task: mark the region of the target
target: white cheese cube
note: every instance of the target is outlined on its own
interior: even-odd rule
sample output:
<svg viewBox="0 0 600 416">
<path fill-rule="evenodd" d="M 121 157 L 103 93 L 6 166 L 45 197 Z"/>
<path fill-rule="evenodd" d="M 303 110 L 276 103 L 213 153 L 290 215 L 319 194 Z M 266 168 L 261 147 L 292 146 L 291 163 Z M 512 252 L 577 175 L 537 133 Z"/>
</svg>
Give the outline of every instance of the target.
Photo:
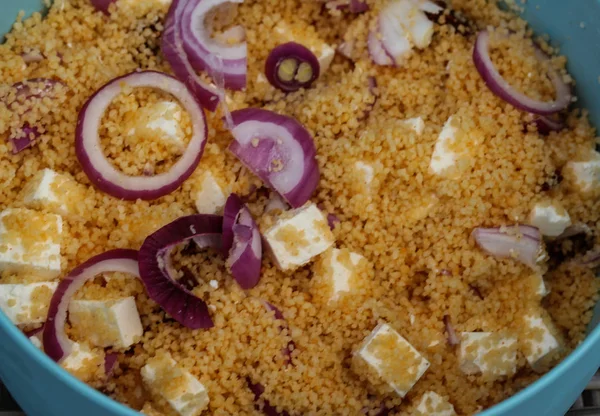
<svg viewBox="0 0 600 416">
<path fill-rule="evenodd" d="M 450 148 L 456 138 L 459 129 L 453 123 L 453 117 L 451 116 L 447 121 L 444 126 L 438 137 L 430 163 L 430 170 L 435 174 L 442 175 L 450 168 L 454 166 L 459 155 Z"/>
<path fill-rule="evenodd" d="M 178 152 L 182 152 L 185 148 L 185 133 L 181 127 L 181 122 L 182 110 L 179 104 L 171 101 L 161 101 L 151 105 L 145 106 L 138 109 L 135 114 L 135 118 L 124 128 L 128 135 L 138 138 L 151 137 L 158 136 L 176 148 Z"/>
<path fill-rule="evenodd" d="M 534 370 L 543 366 L 547 358 L 550 358 L 553 354 L 561 348 L 561 344 L 558 333 L 550 318 L 541 314 L 530 314 L 523 317 L 524 323 L 520 335 L 520 341 L 523 352 L 527 360 Z"/>
<path fill-rule="evenodd" d="M 600 153 L 594 151 L 590 161 L 569 161 L 564 167 L 562 172 L 566 182 L 573 189 L 585 193 L 589 192 L 597 188 L 600 182 Z"/>
<path fill-rule="evenodd" d="M 43 347 L 42 342 L 40 338 L 41 337 L 36 335 L 34 336 L 29 337 L 29 339 L 34 346 L 43 351 Z"/>
<path fill-rule="evenodd" d="M 313 52 L 319 61 L 321 75 L 327 71 L 335 55 L 335 49 L 317 37 L 315 32 L 308 31 L 304 28 L 292 25 L 284 21 L 280 21 L 275 27 L 273 35 L 282 43 L 293 42 L 301 44 Z"/>
<path fill-rule="evenodd" d="M 429 362 L 405 339 L 387 324 L 379 324 L 363 342 L 353 358 L 353 363 L 358 372 L 362 372 L 366 365 L 367 373 L 374 373 L 377 378 L 370 377 L 369 380 L 377 386 L 378 380 L 384 383 L 401 397 L 405 396 L 417 382 L 429 367 Z"/>
<path fill-rule="evenodd" d="M 409 33 L 409 37 L 412 43 L 417 47 L 422 49 L 428 46 L 431 42 L 434 30 L 434 25 L 432 21 L 428 19 L 424 12 L 419 9 L 419 5 L 414 0 L 396 0 L 389 5 L 385 10 L 389 18 L 393 18 L 397 21 L 397 25 L 402 27 Z"/>
<path fill-rule="evenodd" d="M 348 293 L 358 286 L 360 277 L 361 263 L 365 264 L 366 260 L 362 255 L 352 252 L 347 249 L 339 249 L 333 248 L 323 255 L 318 263 L 313 267 L 313 276 L 311 283 L 315 290 L 315 295 L 328 297 L 329 301 L 335 301 L 344 293 Z"/>
<path fill-rule="evenodd" d="M 415 117 L 417 118 L 412 118 L 404 120 L 401 122 L 409 128 L 417 133 L 417 135 L 421 135 L 423 133 L 425 126 L 424 120 L 420 117 Z"/>
<path fill-rule="evenodd" d="M 27 183 L 23 190 L 23 200 L 28 208 L 39 209 L 60 215 L 67 216 L 76 212 L 76 206 L 84 200 L 85 196 L 84 190 L 82 186 L 68 176 L 57 173 L 50 169 L 43 169 L 34 176 L 34 178 Z"/>
<path fill-rule="evenodd" d="M 0 308 L 15 325 L 43 323 L 46 319 L 50 301 L 58 285 L 56 282 L 39 282 L 41 283 L 19 284 L 0 284 Z"/>
<path fill-rule="evenodd" d="M 141 373 L 144 383 L 152 390 L 161 395 L 178 414 L 182 416 L 198 416 L 208 406 L 209 400 L 208 392 L 202 383 L 186 370 L 180 369 L 169 354 L 155 357 L 148 360 L 146 365 L 141 369 Z"/>
<path fill-rule="evenodd" d="M 374 178 L 374 169 L 372 165 L 365 163 L 361 161 L 356 161 L 354 167 L 358 172 L 361 179 L 362 184 L 368 189 L 370 186 Z"/>
<path fill-rule="evenodd" d="M 196 208 L 199 213 L 204 214 L 216 214 L 220 212 L 225 205 L 228 195 L 228 194 L 217 181 L 210 171 L 206 171 L 202 176 L 197 190 L 194 197 Z"/>
<path fill-rule="evenodd" d="M 558 201 L 544 201 L 535 205 L 530 214 L 529 218 L 529 222 L 532 226 L 537 227 L 544 236 L 552 237 L 556 237 L 562 234 L 571 224 L 571 220 L 568 213 Z"/>
<path fill-rule="evenodd" d="M 0 213 L 0 271 L 15 272 L 21 273 L 28 272 L 43 278 L 51 279 L 57 277 L 61 271 L 60 245 L 62 234 L 62 218 L 58 215 L 42 213 L 26 209 L 6 209 Z"/>
<path fill-rule="evenodd" d="M 139 314 L 136 307 L 135 298 L 131 297 L 105 301 L 87 300 L 74 300 L 69 303 L 69 318 L 74 332 L 85 338 L 93 345 L 101 347 L 107 347 L 126 348 L 135 343 L 137 338 L 144 334 Z"/>
<path fill-rule="evenodd" d="M 496 377 L 514 374 L 516 370 L 517 356 L 517 340 L 512 337 L 508 337 L 498 333 L 482 332 L 463 332 L 461 335 L 461 341 L 459 354 L 460 360 L 460 369 L 466 374 L 476 374 L 480 373 L 489 377 L 491 376 Z"/>
<path fill-rule="evenodd" d="M 421 398 L 417 407 L 415 416 L 452 416 L 456 415 L 454 408 L 445 398 L 432 391 L 427 391 Z"/>
<path fill-rule="evenodd" d="M 302 207 L 285 213 L 264 233 L 264 237 L 279 268 L 283 270 L 291 270 L 306 264 L 333 245 L 334 237 L 328 225 L 325 215 L 311 202 Z"/>
</svg>

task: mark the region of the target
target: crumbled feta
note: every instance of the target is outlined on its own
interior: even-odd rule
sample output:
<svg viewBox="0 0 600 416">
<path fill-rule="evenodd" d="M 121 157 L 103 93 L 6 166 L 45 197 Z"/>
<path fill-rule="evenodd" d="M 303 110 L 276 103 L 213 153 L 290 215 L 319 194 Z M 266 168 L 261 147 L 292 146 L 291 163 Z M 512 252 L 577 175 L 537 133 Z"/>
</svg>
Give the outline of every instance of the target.
<svg viewBox="0 0 600 416">
<path fill-rule="evenodd" d="M 161 101 L 154 104 L 142 107 L 137 110 L 135 114 L 135 118 L 130 125 L 125 128 L 127 132 L 128 136 L 143 137 L 153 137 L 159 134 L 160 138 L 165 140 L 176 146 L 179 152 L 183 152 L 185 148 L 185 133 L 180 125 L 182 113 L 182 109 L 179 104 L 171 101 Z"/>
<path fill-rule="evenodd" d="M 281 21 L 276 25 L 273 33 L 280 42 L 280 43 L 295 42 L 303 45 L 313 52 L 319 61 L 321 75 L 327 71 L 335 55 L 335 49 L 317 37 L 316 33 L 313 31 L 308 31 L 304 28 L 294 26 L 284 21 Z"/>
<path fill-rule="evenodd" d="M 69 319 L 74 332 L 88 340 L 93 345 L 101 347 L 107 347 L 126 348 L 135 343 L 136 339 L 143 334 L 143 330 L 139 314 L 136 305 L 134 296 L 124 298 L 104 301 L 90 300 L 72 300 L 69 305 Z"/>
<path fill-rule="evenodd" d="M 537 227 L 544 236 L 552 237 L 556 237 L 562 234 L 571 224 L 571 220 L 568 213 L 558 201 L 545 201 L 535 205 L 530 214 L 529 218 L 529 222 L 532 226 Z"/>
<path fill-rule="evenodd" d="M 421 135 L 423 133 L 425 126 L 424 120 L 420 117 L 415 117 L 417 118 L 412 118 L 404 120 L 401 122 L 404 124 L 409 128 L 417 133 L 417 135 Z"/>
<path fill-rule="evenodd" d="M 360 278 L 360 263 L 367 261 L 362 255 L 352 252 L 346 249 L 339 249 L 333 248 L 326 253 L 313 268 L 313 277 L 311 281 L 317 292 L 328 295 L 330 301 L 334 301 L 338 299 L 342 293 L 347 293 L 352 291 L 357 285 Z"/>
<path fill-rule="evenodd" d="M 600 183 L 600 153 L 594 151 L 591 160 L 587 161 L 569 161 L 564 167 L 562 172 L 566 182 L 573 189 L 585 193 L 589 192 L 597 188 Z"/>
<path fill-rule="evenodd" d="M 415 416 L 452 416 L 456 415 L 454 408 L 447 400 L 435 392 L 429 391 L 424 393 L 419 402 L 416 408 L 416 412 Z"/>
<path fill-rule="evenodd" d="M 219 288 L 219 284 L 217 280 L 211 280 L 210 279 L 209 284 L 212 288 L 217 289 Z"/>
<path fill-rule="evenodd" d="M 435 194 L 431 193 L 424 196 L 415 198 L 416 202 L 414 206 L 406 212 L 407 217 L 413 221 L 419 221 L 426 218 L 430 214 L 433 209 L 439 202 L 439 198 Z"/>
<path fill-rule="evenodd" d="M 543 297 L 547 296 L 550 292 L 547 287 L 543 278 L 544 277 L 536 272 L 529 277 L 529 281 L 534 292 L 535 296 Z"/>
<path fill-rule="evenodd" d="M 26 185 L 23 190 L 23 201 L 28 208 L 39 209 L 63 216 L 67 216 L 76 212 L 77 205 L 82 202 L 85 196 L 82 186 L 68 176 L 57 173 L 50 169 L 43 169 L 34 176 Z"/>
<path fill-rule="evenodd" d="M 0 270 L 11 272 L 26 272 L 34 274 L 41 278 L 51 279 L 58 276 L 61 271 L 60 245 L 62 233 L 62 219 L 59 215 L 42 213 L 26 209 L 6 209 L 0 213 Z"/>
<path fill-rule="evenodd" d="M 141 369 L 141 373 L 144 383 L 152 390 L 161 395 L 178 414 L 182 416 L 198 416 L 208 406 L 209 400 L 208 392 L 202 383 L 189 372 L 178 367 L 177 363 L 168 353 L 148 360 L 146 365 Z"/>
<path fill-rule="evenodd" d="M 283 270 L 291 270 L 306 264 L 316 256 L 327 250 L 334 242 L 334 237 L 328 225 L 325 215 L 311 202 L 302 207 L 285 213 L 264 233 L 264 237 L 279 268 Z"/>
<path fill-rule="evenodd" d="M 41 283 L 19 284 L 0 284 L 0 308 L 11 321 L 16 325 L 41 323 L 45 321 L 51 299 L 58 285 L 56 282 L 39 282 Z"/>
<path fill-rule="evenodd" d="M 356 161 L 354 167 L 358 172 L 362 182 L 364 186 L 368 189 L 370 186 L 374 178 L 374 169 L 372 165 L 366 163 L 361 161 Z"/>
<path fill-rule="evenodd" d="M 420 49 L 427 47 L 431 42 L 434 30 L 434 24 L 419 7 L 418 3 L 412 0 L 397 0 L 389 4 L 388 8 L 384 9 L 385 13 L 382 18 L 395 19 L 395 27 L 401 27 L 407 32 L 410 42 Z"/>
<path fill-rule="evenodd" d="M 525 356 L 530 365 L 535 369 L 542 367 L 545 362 L 547 357 L 551 357 L 553 353 L 561 348 L 561 343 L 559 339 L 558 332 L 549 317 L 538 314 L 530 314 L 523 318 L 524 322 L 520 337 L 520 342 Z"/>
<path fill-rule="evenodd" d="M 454 166 L 459 155 L 451 149 L 451 146 L 455 140 L 459 129 L 454 125 L 452 115 L 447 121 L 444 126 L 438 137 L 430 163 L 430 168 L 433 173 L 438 175 L 442 175 L 450 168 Z"/>
<path fill-rule="evenodd" d="M 71 342 L 71 353 L 61 361 L 60 364 L 64 369 L 83 381 L 86 381 L 94 376 L 100 366 L 104 367 L 104 354 L 101 350 L 100 352 L 92 351 L 87 344 L 83 344 L 76 342 Z"/>
<path fill-rule="evenodd" d="M 197 211 L 202 214 L 216 214 L 220 212 L 225 205 L 228 196 L 226 192 L 217 181 L 210 171 L 206 171 L 203 175 L 199 184 L 199 188 L 196 192 L 194 198 Z"/>
<path fill-rule="evenodd" d="M 383 386 L 382 381 L 387 386 L 387 390 L 391 389 L 397 393 L 400 397 L 404 397 L 413 387 L 429 367 L 429 362 L 405 339 L 387 324 L 379 324 L 363 342 L 353 358 L 353 364 L 358 372 L 366 371 L 368 375 L 376 375 L 376 377 L 369 376 L 369 380 L 376 386 Z"/>
<path fill-rule="evenodd" d="M 499 333 L 483 332 L 463 332 L 461 335 L 460 353 L 460 369 L 466 374 L 476 374 L 480 373 L 487 377 L 492 376 L 496 377 L 514 374 L 516 370 L 517 358 L 517 340 L 512 337 L 505 336 Z"/>
</svg>

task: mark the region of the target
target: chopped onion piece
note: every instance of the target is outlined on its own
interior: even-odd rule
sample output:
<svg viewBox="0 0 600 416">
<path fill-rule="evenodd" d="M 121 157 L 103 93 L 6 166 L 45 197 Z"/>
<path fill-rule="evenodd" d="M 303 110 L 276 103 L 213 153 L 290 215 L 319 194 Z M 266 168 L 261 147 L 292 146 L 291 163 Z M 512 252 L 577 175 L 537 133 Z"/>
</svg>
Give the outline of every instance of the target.
<svg viewBox="0 0 600 416">
<path fill-rule="evenodd" d="M 193 239 L 201 248 L 210 247 L 221 250 L 222 216 L 198 214 L 179 218 L 163 227 L 146 238 L 140 249 L 139 257 L 140 277 L 145 286 L 149 297 L 158 304 L 177 321 L 186 327 L 191 329 L 208 328 L 213 326 L 206 303 L 201 299 L 195 296 L 182 284 L 176 281 L 171 259 L 171 253 L 175 246 Z"/>
<path fill-rule="evenodd" d="M 473 59 L 476 67 L 488 88 L 497 96 L 518 109 L 539 115 L 550 115 L 558 112 L 568 107 L 571 101 L 571 93 L 570 88 L 554 70 L 550 70 L 548 74 L 555 88 L 556 94 L 556 101 L 545 102 L 533 99 L 518 91 L 507 82 L 500 74 L 494 65 L 489 54 L 489 32 L 484 30 L 478 34 L 473 54 Z M 541 61 L 548 60 L 541 51 L 538 51 L 537 56 Z"/>
<path fill-rule="evenodd" d="M 255 406 L 257 410 L 261 410 L 265 415 L 270 416 L 289 416 L 289 413 L 285 411 L 281 413 L 265 399 L 262 399 L 265 389 L 263 385 L 259 383 L 253 383 L 248 377 L 247 382 L 249 389 L 253 392 L 254 396 Z"/>
<path fill-rule="evenodd" d="M 293 42 L 288 42 L 274 48 L 270 53 L 266 61 L 265 68 L 265 74 L 271 85 L 285 92 L 291 92 L 299 90 L 301 88 L 307 88 L 320 76 L 320 65 L 318 59 L 311 50 L 300 44 Z"/>
<path fill-rule="evenodd" d="M 75 147 L 77 156 L 83 169 L 93 184 L 101 190 L 115 197 L 128 200 L 143 199 L 149 200 L 158 198 L 175 190 L 193 173 L 201 158 L 206 144 L 207 128 L 204 114 L 200 106 L 183 83 L 165 74 L 153 71 L 131 73 L 115 79 L 101 88 L 88 100 L 80 111 L 76 131 Z M 123 84 L 132 88 L 141 87 L 149 87 L 156 88 L 171 94 L 182 104 L 189 114 L 192 121 L 193 133 L 183 155 L 167 172 L 152 176 L 129 176 L 116 169 L 101 151 L 100 139 L 98 131 L 103 114 L 113 99 L 122 92 Z"/>
<path fill-rule="evenodd" d="M 553 132 L 557 132 L 562 130 L 566 128 L 566 124 L 561 120 L 555 120 L 549 117 L 540 115 L 535 117 L 531 123 L 536 126 L 537 131 L 542 135 L 546 136 Z"/>
<path fill-rule="evenodd" d="M 543 253 L 542 246 L 542 237 L 540 231 L 534 227 L 522 225 L 495 228 L 475 228 L 472 233 L 473 236 L 480 248 L 492 255 L 499 258 L 513 258 L 527 265 L 532 268 L 536 267 L 539 257 Z"/>
<path fill-rule="evenodd" d="M 368 48 L 369 54 L 374 63 L 379 65 L 386 66 L 392 65 L 395 63 L 390 56 L 384 48 L 378 34 L 374 32 L 370 32 L 368 36 L 367 46 Z"/>
<path fill-rule="evenodd" d="M 109 12 L 109 7 L 111 4 L 116 2 L 116 0 L 91 0 L 92 5 L 99 11 L 104 12 L 102 13 L 108 14 Z"/>
<path fill-rule="evenodd" d="M 118 354 L 114 352 L 110 353 L 105 354 L 104 365 L 105 374 L 107 378 L 111 377 L 118 363 Z"/>
<path fill-rule="evenodd" d="M 232 112 L 234 127 L 232 133 L 235 139 L 229 146 L 229 150 L 246 166 L 283 197 L 291 206 L 296 208 L 301 206 L 308 201 L 316 188 L 319 180 L 319 170 L 316 160 L 316 150 L 313 139 L 309 132 L 295 119 L 266 110 L 260 109 L 248 108 Z"/>
<path fill-rule="evenodd" d="M 110 272 L 116 272 L 127 273 L 139 277 L 138 252 L 134 250 L 122 249 L 115 249 L 93 257 L 71 271 L 59 284 L 51 299 L 43 334 L 43 341 L 44 349 L 48 356 L 54 360 L 59 362 L 69 355 L 72 349 L 72 343 L 65 332 L 64 328 L 69 304 L 75 292 L 79 289 L 88 281 L 100 274 Z"/>
<path fill-rule="evenodd" d="M 460 341 L 452 325 L 449 315 L 445 315 L 443 319 L 447 335 L 448 343 L 453 346 L 457 345 L 461 342 Z"/>
</svg>

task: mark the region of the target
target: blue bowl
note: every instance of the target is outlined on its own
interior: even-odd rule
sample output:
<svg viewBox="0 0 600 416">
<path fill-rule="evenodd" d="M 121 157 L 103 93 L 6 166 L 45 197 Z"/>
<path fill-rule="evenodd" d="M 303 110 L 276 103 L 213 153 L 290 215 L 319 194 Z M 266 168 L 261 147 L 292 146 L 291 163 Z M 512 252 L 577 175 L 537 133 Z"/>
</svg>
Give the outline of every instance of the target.
<svg viewBox="0 0 600 416">
<path fill-rule="evenodd" d="M 101 416 L 134 416 L 139 414 L 112 400 L 74 378 L 40 351 L 0 312 L 0 377 L 28 416 L 68 416 L 72 415 Z M 569 57 L 569 69 L 579 84 L 578 95 L 581 106 L 589 109 L 591 118 L 595 125 L 600 125 L 600 30 L 593 25 L 600 21 L 600 2 L 596 0 L 584 0 L 568 2 L 563 0 L 527 0 L 524 16 L 538 33 L 549 34 L 552 40 Z M 481 414 L 483 416 L 500 416 L 563 415 L 582 391 L 600 365 L 600 303 L 596 308 L 587 338 L 579 347 L 555 368 L 530 386 L 508 399 Z M 42 9 L 42 0 L 22 0 L 18 1 L 4 1 L 0 6 L 0 33 L 7 33 L 19 10 L 23 9 L 29 13 Z"/>
</svg>

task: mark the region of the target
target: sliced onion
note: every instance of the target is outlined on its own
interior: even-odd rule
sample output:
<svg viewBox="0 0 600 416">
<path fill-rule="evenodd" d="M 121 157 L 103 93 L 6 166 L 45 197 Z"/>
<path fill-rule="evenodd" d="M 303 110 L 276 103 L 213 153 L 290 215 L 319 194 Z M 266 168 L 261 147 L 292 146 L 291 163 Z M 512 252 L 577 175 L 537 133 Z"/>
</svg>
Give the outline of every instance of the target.
<svg viewBox="0 0 600 416">
<path fill-rule="evenodd" d="M 480 248 L 492 255 L 498 258 L 505 258 L 510 257 L 523 263 L 530 267 L 535 268 L 539 257 L 542 252 L 542 237 L 539 229 L 530 226 L 520 225 L 496 228 L 475 228 L 472 233 L 473 236 Z"/>
<path fill-rule="evenodd" d="M 262 410 L 263 414 L 270 416 L 289 416 L 289 413 L 285 411 L 281 413 L 265 399 L 260 399 L 264 393 L 265 389 L 263 385 L 259 383 L 253 383 L 248 377 L 247 382 L 249 389 L 253 392 L 256 410 Z"/>
<path fill-rule="evenodd" d="M 459 345 L 460 341 L 451 323 L 450 316 L 446 314 L 443 318 L 444 323 L 446 332 L 447 334 L 448 343 L 452 346 Z"/>
<path fill-rule="evenodd" d="M 384 48 L 382 42 L 378 37 L 379 35 L 374 32 L 370 32 L 368 36 L 367 45 L 370 56 L 374 63 L 379 65 L 386 66 L 392 65 L 395 63 Z"/>
<path fill-rule="evenodd" d="M 318 184 L 320 174 L 316 159 L 316 150 L 313 139 L 309 132 L 295 119 L 263 109 L 246 108 L 232 112 L 233 121 L 235 126 L 232 132 L 235 139 L 229 146 L 229 150 L 246 166 L 277 192 L 294 208 L 300 207 L 310 199 Z"/>
<path fill-rule="evenodd" d="M 111 4 L 116 2 L 116 0 L 91 0 L 92 5 L 96 8 L 96 10 L 100 11 L 106 14 L 110 13 L 109 12 L 109 7 Z"/>
<path fill-rule="evenodd" d="M 212 38 L 205 24 L 207 16 L 212 9 L 226 3 L 242 3 L 244 0 L 188 0 L 183 10 L 181 31 L 184 49 L 193 68 L 197 70 L 204 70 L 213 76 L 217 73 L 223 77 L 226 88 L 241 90 L 246 87 L 247 63 L 247 43 L 243 42 L 231 45 Z M 216 65 L 214 57 L 218 57 L 222 61 L 222 65 Z M 239 27 L 235 30 L 239 33 Z"/>
<path fill-rule="evenodd" d="M 307 88 L 320 76 L 320 65 L 318 59 L 312 51 L 300 44 L 293 42 L 289 42 L 275 47 L 270 53 L 266 61 L 265 68 L 265 74 L 271 85 L 285 92 L 291 92 L 299 90 L 301 88 Z"/>
<path fill-rule="evenodd" d="M 331 230 L 334 230 L 337 225 L 341 222 L 339 218 L 334 214 L 331 214 L 331 213 L 327 215 L 327 218 L 328 224 Z"/>
<path fill-rule="evenodd" d="M 104 365 L 105 374 L 107 378 L 111 377 L 118 362 L 118 353 L 112 352 L 113 353 L 109 353 L 105 354 Z"/>
<path fill-rule="evenodd" d="M 165 28 L 161 40 L 161 48 L 164 56 L 177 78 L 185 84 L 200 103 L 204 107 L 210 111 L 215 111 L 220 101 L 218 93 L 215 88 L 207 84 L 200 79 L 191 65 L 189 61 L 183 46 L 182 23 L 182 14 L 186 4 L 186 0 L 173 0 L 165 21 Z"/>
<path fill-rule="evenodd" d="M 177 321 L 184 326 L 191 329 L 208 328 L 213 326 L 207 305 L 203 300 L 195 296 L 183 285 L 176 281 L 171 259 L 171 253 L 175 246 L 193 239 L 201 248 L 210 247 L 221 250 L 222 216 L 198 214 L 180 218 L 163 227 L 146 238 L 139 252 L 140 275 L 149 297 L 159 305 Z"/>
<path fill-rule="evenodd" d="M 279 327 L 281 331 L 288 328 L 287 322 L 286 321 L 281 310 L 276 307 L 272 304 L 265 301 L 264 303 L 267 310 L 274 312 L 275 319 L 282 321 Z M 290 340 L 285 348 L 282 349 L 282 353 L 285 357 L 284 361 L 284 365 L 287 366 L 292 363 L 292 352 L 295 348 L 295 344 L 293 340 Z"/>
<path fill-rule="evenodd" d="M 232 193 L 226 202 L 224 210 L 223 225 L 223 250 L 227 257 L 227 264 L 233 276 L 240 286 L 245 290 L 256 286 L 260 278 L 262 251 L 262 244 L 260 232 L 257 225 L 248 209 L 243 203 L 240 197 Z"/>
<path fill-rule="evenodd" d="M 545 116 L 536 116 L 532 122 L 532 124 L 536 126 L 537 131 L 542 135 L 546 136 L 553 132 L 557 132 L 562 130 L 566 128 L 566 124 L 561 120 L 556 120 L 552 118 Z"/>
<path fill-rule="evenodd" d="M 326 2 L 326 7 L 330 9 L 340 10 L 344 10 L 346 9 L 352 13 L 359 14 L 368 11 L 369 7 L 365 0 L 330 0 Z"/>
<path fill-rule="evenodd" d="M 556 94 L 556 100 L 548 102 L 539 101 L 531 98 L 513 88 L 500 74 L 494 65 L 489 54 L 489 32 L 484 30 L 478 33 L 473 54 L 473 60 L 478 71 L 489 89 L 497 96 L 518 109 L 539 115 L 550 115 L 558 112 L 568 107 L 571 102 L 571 93 L 570 88 L 554 70 L 550 70 L 548 74 L 555 88 Z M 536 56 L 542 61 L 548 59 L 539 51 Z"/>
<path fill-rule="evenodd" d="M 12 153 L 16 154 L 27 148 L 32 146 L 41 135 L 37 127 L 32 127 L 27 124 L 25 124 L 21 129 L 16 136 L 13 136 L 8 139 L 12 146 Z"/>
<path fill-rule="evenodd" d="M 58 362 L 69 355 L 72 349 L 72 343 L 65 332 L 64 328 L 69 304 L 75 292 L 79 289 L 88 281 L 100 274 L 110 272 L 116 272 L 127 273 L 139 277 L 138 258 L 138 251 L 126 249 L 115 249 L 91 258 L 71 271 L 59 284 L 51 299 L 47 317 L 43 332 L 43 341 L 44 349 L 48 356 Z"/>
<path fill-rule="evenodd" d="M 131 73 L 115 79 L 98 90 L 85 104 L 79 114 L 75 139 L 76 154 L 84 171 L 92 183 L 101 190 L 115 197 L 127 200 L 143 199 L 148 200 L 155 199 L 174 191 L 192 174 L 199 162 L 206 144 L 207 128 L 204 114 L 200 106 L 183 83 L 165 74 L 151 71 Z M 122 92 L 123 84 L 132 88 L 141 87 L 156 88 L 171 94 L 179 101 L 189 114 L 193 124 L 193 133 L 184 153 L 168 172 L 152 176 L 129 176 L 116 169 L 101 151 L 100 138 L 98 132 L 103 114 L 113 99 Z"/>
</svg>

